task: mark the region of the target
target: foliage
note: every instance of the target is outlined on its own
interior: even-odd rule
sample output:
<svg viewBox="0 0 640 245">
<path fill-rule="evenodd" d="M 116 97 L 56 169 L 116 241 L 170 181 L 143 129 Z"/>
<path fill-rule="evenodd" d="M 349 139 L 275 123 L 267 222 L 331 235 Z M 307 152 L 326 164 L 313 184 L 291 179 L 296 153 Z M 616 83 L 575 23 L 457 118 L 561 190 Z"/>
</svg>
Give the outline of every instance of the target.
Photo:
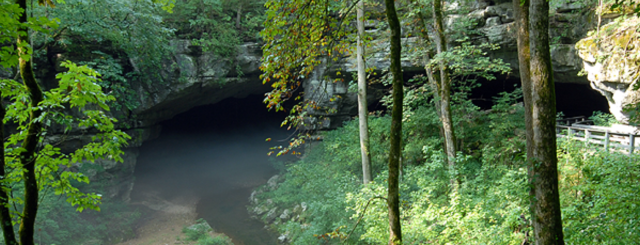
<svg viewBox="0 0 640 245">
<path fill-rule="evenodd" d="M 208 225 L 204 219 L 199 219 L 196 224 L 188 227 L 183 227 L 182 231 L 185 235 L 187 240 L 191 241 L 195 241 L 199 239 L 201 236 L 205 236 L 210 232 L 214 230 Z"/>
<path fill-rule="evenodd" d="M 464 104 L 458 104 L 456 111 L 478 112 L 471 114 L 474 119 L 455 118 L 457 129 L 470 128 L 461 139 L 474 147 L 468 147 L 469 155 L 460 155 L 457 170 L 464 181 L 457 196 L 449 194 L 449 173 L 441 145 L 438 128 L 439 123 L 428 92 L 414 94 L 406 97 L 412 112 L 405 120 L 404 126 L 403 173 L 401 188 L 402 217 L 404 242 L 408 244 L 433 243 L 467 243 L 470 239 L 479 243 L 505 244 L 522 242 L 526 232 L 527 206 L 526 168 L 524 168 L 523 151 L 524 144 L 523 123 L 515 119 L 522 118 L 523 108 L 516 103 L 520 90 L 496 97 L 496 105 L 490 113 L 479 113 L 477 107 L 468 107 Z M 372 164 L 375 180 L 372 185 L 358 186 L 360 177 L 357 121 L 349 121 L 341 128 L 326 133 L 322 143 L 313 147 L 301 161 L 288 165 L 285 180 L 276 190 L 265 192 L 259 199 L 270 199 L 280 208 L 290 208 L 303 202 L 309 205 L 308 211 L 301 213 L 299 219 L 274 224 L 279 233 L 288 233 L 293 244 L 331 244 L 346 238 L 360 216 L 364 215 L 361 222 L 347 242 L 351 244 L 363 243 L 370 244 L 386 243 L 388 238 L 387 209 L 384 201 L 379 198 L 386 195 L 385 170 L 384 164 L 388 153 L 388 133 L 385 129 L 389 127 L 390 117 L 370 117 Z"/>
<path fill-rule="evenodd" d="M 69 61 L 62 64 L 70 71 L 60 74 L 56 77 L 60 80 L 60 87 L 49 91 L 45 92 L 45 99 L 37 109 L 43 110 L 42 117 L 34 119 L 42 121 L 46 127 L 40 135 L 40 147 L 36 159 L 38 183 L 40 188 L 51 187 L 57 195 L 64 194 L 68 196 L 67 201 L 73 205 L 78 205 L 79 212 L 87 208 L 98 209 L 99 197 L 94 194 L 84 194 L 70 184 L 72 180 L 83 182 L 88 182 L 88 178 L 80 173 L 61 170 L 70 167 L 74 164 L 103 158 L 115 161 L 122 161 L 120 148 L 124 146 L 130 137 L 123 132 L 114 128 L 115 119 L 108 117 L 104 110 L 108 110 L 106 102 L 115 99 L 102 93 L 100 86 L 95 83 L 99 74 L 85 66 L 77 66 Z M 21 182 L 23 173 L 18 160 L 22 148 L 21 143 L 26 136 L 25 131 L 29 122 L 29 113 L 36 108 L 28 107 L 30 99 L 24 86 L 12 80 L 2 80 L 2 98 L 13 102 L 6 107 L 8 113 L 4 119 L 5 123 L 11 122 L 16 124 L 18 132 L 10 135 L 5 141 L 5 159 L 8 173 L 3 180 L 5 184 L 10 185 Z M 69 154 L 63 153 L 60 149 L 53 146 L 56 142 L 47 142 L 44 137 L 48 132 L 47 128 L 56 125 L 63 125 L 66 133 L 76 127 L 87 129 L 91 128 L 97 131 L 91 142 Z M 83 117 L 75 118 L 65 113 L 66 108 L 79 110 Z M 19 198 L 15 201 L 21 202 Z"/>
<path fill-rule="evenodd" d="M 0 43 L 3 44 L 0 48 L 0 66 L 7 69 L 16 66 L 18 62 L 18 55 L 17 50 L 19 48 L 29 46 L 26 43 L 16 43 L 16 37 L 17 37 L 19 28 L 28 28 L 32 30 L 46 34 L 50 33 L 50 28 L 57 28 L 58 26 L 56 19 L 51 19 L 44 17 L 29 17 L 27 23 L 20 23 L 17 18 L 25 12 L 20 6 L 13 1 L 5 0 L 0 1 L 0 19 L 3 24 L 0 28 Z M 31 54 L 33 54 L 33 49 L 27 49 L 28 55 L 21 58 L 30 59 Z M 15 43 L 15 45 L 4 45 L 8 43 Z"/>
<path fill-rule="evenodd" d="M 90 243 L 93 244 L 109 244 L 112 242 L 119 242 L 134 237 L 133 224 L 142 214 L 132 209 L 122 202 L 117 200 L 102 199 L 101 212 L 91 210 L 87 212 L 79 213 L 73 208 L 65 204 L 65 200 L 51 192 L 45 191 L 39 206 L 39 212 L 36 223 L 37 231 L 35 235 L 36 241 L 41 244 L 61 244 L 78 245 Z"/>
<path fill-rule="evenodd" d="M 640 239 L 640 232 L 636 223 L 640 218 L 640 198 L 638 178 L 640 174 L 640 157 L 636 154 L 630 156 L 615 152 L 609 153 L 599 149 L 585 148 L 581 142 L 575 141 L 562 140 L 559 145 L 558 154 L 561 177 L 560 182 L 563 213 L 563 221 L 565 225 L 565 239 L 568 244 L 627 244 L 634 243 Z"/>
<path fill-rule="evenodd" d="M 604 126 L 608 127 L 613 125 L 614 124 L 618 123 L 614 116 L 608 113 L 600 112 L 602 111 L 595 111 L 592 116 L 589 117 L 590 121 L 591 119 L 595 125 L 600 126 Z"/>
<path fill-rule="evenodd" d="M 609 11 L 627 14 L 631 14 L 632 13 L 640 17 L 640 3 L 636 0 L 608 0 L 610 1 L 606 1 L 608 6 L 609 6 Z"/>
<path fill-rule="evenodd" d="M 404 168 L 405 175 L 401 186 L 404 242 L 408 244 L 434 243 L 439 244 L 466 244 L 470 241 L 480 244 L 520 244 L 524 237 L 527 210 L 526 205 L 526 169 L 522 167 L 515 168 L 500 164 L 496 165 L 490 162 L 480 163 L 470 157 L 458 162 L 457 166 L 463 166 L 458 170 L 465 179 L 458 192 L 448 193 L 449 175 L 446 171 L 446 162 L 441 153 L 432 156 L 424 165 Z M 386 206 L 378 204 L 364 214 L 363 219 L 367 232 L 360 237 L 369 244 L 380 244 L 386 240 L 386 227 L 383 221 L 386 214 Z M 384 182 L 376 181 L 372 191 L 363 191 L 350 197 L 349 202 L 353 204 L 352 208 L 362 210 L 363 202 L 367 201 L 371 195 L 379 195 L 384 189 Z M 458 157 L 464 159 L 464 155 Z"/>
<path fill-rule="evenodd" d="M 244 0 L 240 1 L 220 0 L 181 0 L 176 3 L 173 14 L 165 15 L 166 20 L 170 26 L 177 30 L 178 37 L 184 38 L 192 40 L 194 45 L 201 46 L 203 51 L 209 51 L 214 53 L 223 57 L 229 57 L 235 54 L 237 45 L 244 41 L 258 41 L 256 34 L 260 29 L 264 20 L 264 15 L 263 0 Z"/>
<path fill-rule="evenodd" d="M 496 104 L 489 115 L 482 113 L 470 114 L 471 117 L 480 117 L 470 121 L 456 119 L 457 130 L 466 129 L 462 140 L 476 146 L 467 148 L 470 155 L 459 155 L 456 169 L 448 169 L 442 149 L 438 141 L 419 139 L 425 136 L 413 135 L 405 145 L 404 159 L 421 159 L 417 162 L 408 162 L 403 170 L 404 175 L 401 186 L 403 234 L 405 243 L 410 244 L 430 243 L 443 244 L 447 243 L 462 244 L 472 241 L 479 243 L 513 244 L 522 242 L 526 231 L 525 219 L 527 219 L 526 170 L 523 159 L 524 135 L 517 133 L 517 129 L 523 127 L 522 123 L 516 123 L 504 118 L 522 118 L 523 109 L 513 102 L 520 98 L 516 95 L 521 92 L 517 90 L 496 98 Z M 371 210 L 363 212 L 363 206 L 372 197 L 381 195 L 385 190 L 384 179 L 377 179 L 372 187 L 350 194 L 347 200 L 358 214 L 363 216 L 363 221 L 366 231 L 360 238 L 368 243 L 377 244 L 387 240 L 385 221 L 386 207 L 381 203 L 371 206 Z M 450 174 L 457 173 L 463 179 L 457 193 L 449 193 Z M 418 108 L 410 118 L 410 122 L 415 121 L 415 125 L 421 125 L 425 118 L 433 121 L 432 117 L 422 115 L 424 108 Z M 417 148 L 422 145 L 422 152 L 408 153 L 407 148 Z M 477 110 L 477 107 L 470 107 L 467 111 Z M 439 139 L 437 133 L 430 138 Z M 430 122 L 434 127 L 438 122 Z M 416 127 L 408 123 L 408 128 Z M 459 107 L 454 112 L 463 109 Z"/>
<path fill-rule="evenodd" d="M 26 190 L 35 191 L 35 197 L 44 190 L 52 191 L 56 195 L 66 195 L 66 200 L 79 211 L 86 209 L 101 210 L 98 206 L 102 199 L 99 194 L 82 192 L 73 182 L 88 183 L 88 178 L 79 172 L 69 170 L 72 166 L 101 159 L 112 161 L 122 161 L 122 149 L 130 137 L 120 130 L 115 129 L 115 120 L 107 115 L 109 108 L 107 103 L 114 100 L 113 96 L 104 94 L 101 87 L 96 83 L 100 74 L 86 66 L 80 66 L 67 61 L 60 64 L 66 71 L 56 75 L 58 86 L 42 93 L 37 84 L 33 85 L 22 84 L 12 79 L 0 79 L 0 89 L 3 101 L 10 102 L 5 107 L 3 103 L 3 125 L 10 125 L 11 132 L 3 141 L 4 152 L 2 165 L 4 175 L 2 179 L 3 209 L 9 211 L 8 216 L 3 216 L 3 228 L 11 229 L 11 223 L 19 223 L 27 219 L 36 219 L 37 203 L 42 201 L 22 190 L 20 184 L 24 182 Z M 13 42 L 16 34 L 24 37 L 24 30 L 46 35 L 57 26 L 57 19 L 50 19 L 43 15 L 38 18 L 29 18 L 23 24 L 17 21 L 20 14 L 27 14 L 25 10 L 3 1 L 0 11 L 7 22 L 6 31 L 1 33 L 0 38 L 3 42 Z M 13 45 L 4 46 L 1 55 L 3 68 L 11 68 L 18 65 L 18 54 L 21 61 L 32 60 L 33 48 L 30 43 L 17 43 L 24 51 L 18 53 Z M 64 152 L 56 146 L 61 143 L 60 138 L 48 137 L 53 133 L 65 134 L 70 132 L 81 133 L 91 132 L 93 136 L 82 146 L 72 152 Z M 31 205 L 36 210 L 28 210 L 29 214 L 19 214 L 22 205 Z M 35 142 L 35 151 L 27 149 L 28 142 Z M 26 223 L 20 223 L 21 236 Z M 30 179 L 34 182 L 27 182 L 27 176 L 35 176 Z M 32 66 L 24 69 L 31 73 Z M 39 101 L 38 105 L 32 105 L 32 101 Z M 27 173 L 29 164 L 33 170 Z"/>
<path fill-rule="evenodd" d="M 281 209 L 294 207 L 306 202 L 307 210 L 300 214 L 298 222 L 291 220 L 283 222 L 275 227 L 278 232 L 283 234 L 288 231 L 288 236 L 293 244 L 321 244 L 331 237 L 321 238 L 322 234 L 329 233 L 341 226 L 350 224 L 349 215 L 344 213 L 347 207 L 343 200 L 347 192 L 355 191 L 361 178 L 355 173 L 360 173 L 357 168 L 359 158 L 349 158 L 350 164 L 344 164 L 340 159 L 347 160 L 345 154 L 350 155 L 353 151 L 344 151 L 330 147 L 325 144 L 321 144 L 302 160 L 289 166 L 285 175 L 285 182 L 279 184 L 279 188 L 273 191 L 264 193 L 258 197 L 262 200 L 271 199 L 274 204 Z M 331 156 L 333 152 L 342 155 L 332 159 L 328 159 L 324 156 Z M 350 127 L 349 133 L 357 132 L 357 127 Z M 371 162 L 376 166 L 375 160 Z M 359 140 L 356 135 L 355 141 Z"/>
<path fill-rule="evenodd" d="M 109 105 L 116 111 L 120 111 L 123 109 L 134 110 L 140 105 L 137 98 L 139 95 L 130 85 L 128 79 L 131 79 L 132 73 L 125 73 L 125 69 L 119 61 L 109 54 L 97 50 L 90 52 L 97 57 L 90 61 L 83 62 L 79 62 L 79 64 L 87 65 L 92 67 L 101 74 L 101 80 L 97 82 L 104 90 L 108 91 L 117 100 Z"/>
<path fill-rule="evenodd" d="M 159 69 L 170 50 L 168 41 L 174 31 L 164 25 L 160 14 L 166 10 L 170 10 L 173 0 L 139 0 L 131 1 L 119 0 L 113 1 L 101 0 L 88 2 L 79 0 L 67 0 L 65 1 L 56 1 L 56 7 L 35 5 L 31 7 L 30 13 L 34 16 L 54 22 L 56 26 L 48 25 L 44 30 L 41 26 L 29 26 L 34 31 L 31 36 L 34 48 L 33 55 L 38 62 L 35 67 L 39 64 L 49 66 L 49 57 L 65 55 L 61 59 L 70 58 L 76 60 L 80 64 L 89 64 L 104 76 L 100 82 L 105 92 L 117 96 L 117 101 L 109 102 L 111 106 L 120 111 L 123 107 L 132 110 L 138 106 L 136 97 L 131 94 L 133 82 L 139 78 L 144 81 L 159 81 L 158 72 L 148 72 Z M 9 40 L 13 37 L 6 35 Z"/>
<path fill-rule="evenodd" d="M 261 76 L 263 83 L 271 83 L 272 91 L 266 94 L 265 102 L 268 108 L 278 111 L 285 110 L 283 103 L 291 98 L 298 100 L 302 98 L 297 92 L 301 87 L 302 81 L 309 78 L 312 73 L 323 63 L 327 64 L 349 53 L 349 46 L 352 42 L 347 39 L 348 31 L 345 23 L 349 23 L 355 16 L 351 13 L 355 4 L 341 1 L 327 0 L 312 2 L 305 0 L 268 0 L 265 5 L 267 9 L 266 13 L 265 28 L 260 34 L 264 41 L 262 63 L 260 69 L 264 72 Z M 306 115 L 306 110 L 327 110 L 312 99 L 296 105 L 290 110 L 290 115 L 284 120 L 283 125 L 289 124 L 289 128 L 296 128 Z M 317 80 L 325 80 L 324 73 Z"/>
<path fill-rule="evenodd" d="M 187 237 L 183 238 L 188 241 L 197 241 L 197 245 L 231 245 L 233 244 L 230 238 L 223 234 L 212 236 L 209 233 L 214 231 L 204 219 L 199 219 L 196 224 L 188 227 L 183 227 L 182 232 Z"/>
</svg>

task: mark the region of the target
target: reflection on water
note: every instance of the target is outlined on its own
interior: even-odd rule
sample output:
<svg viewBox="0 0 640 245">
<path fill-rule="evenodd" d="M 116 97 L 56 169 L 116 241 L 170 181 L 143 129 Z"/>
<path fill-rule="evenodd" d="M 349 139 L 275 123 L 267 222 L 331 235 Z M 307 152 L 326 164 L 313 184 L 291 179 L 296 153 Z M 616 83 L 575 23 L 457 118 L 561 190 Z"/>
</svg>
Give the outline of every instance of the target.
<svg viewBox="0 0 640 245">
<path fill-rule="evenodd" d="M 267 113 L 258 96 L 240 100 L 236 99 L 223 101 L 213 106 L 199 107 L 163 123 L 163 130 L 159 138 L 145 143 L 141 148 L 135 173 L 136 181 L 132 198 L 151 192 L 156 192 L 164 198 L 173 198 L 183 196 L 197 196 L 200 200 L 197 207 L 197 211 L 200 217 L 208 221 L 215 230 L 231 237 L 236 245 L 251 245 L 276 244 L 276 236 L 263 229 L 263 224 L 250 218 L 247 212 L 248 199 L 253 188 L 266 182 L 276 172 L 269 163 L 266 154 L 272 143 L 264 141 L 268 138 L 286 137 L 288 132 L 279 127 L 282 116 L 272 113 Z"/>
</svg>

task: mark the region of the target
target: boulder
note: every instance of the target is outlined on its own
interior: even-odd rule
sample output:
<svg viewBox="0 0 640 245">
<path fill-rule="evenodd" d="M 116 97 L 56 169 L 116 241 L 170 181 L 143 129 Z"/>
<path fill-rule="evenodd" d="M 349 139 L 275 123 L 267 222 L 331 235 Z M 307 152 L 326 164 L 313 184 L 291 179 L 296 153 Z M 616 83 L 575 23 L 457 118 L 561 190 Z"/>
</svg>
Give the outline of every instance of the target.
<svg viewBox="0 0 640 245">
<path fill-rule="evenodd" d="M 280 176 L 281 175 L 273 175 L 267 182 L 267 187 L 272 190 L 275 190 L 277 188 Z"/>
<path fill-rule="evenodd" d="M 256 215 L 261 215 L 269 211 L 269 208 L 265 206 L 261 205 L 256 205 L 252 210 L 252 212 Z"/>
<path fill-rule="evenodd" d="M 275 207 L 273 208 L 267 212 L 268 213 L 264 216 L 264 220 L 268 223 L 270 223 L 272 222 L 278 217 L 277 212 L 277 207 Z"/>
<path fill-rule="evenodd" d="M 291 214 L 292 214 L 290 210 L 289 209 L 285 209 L 279 217 L 282 221 L 285 221 L 291 218 Z"/>
</svg>

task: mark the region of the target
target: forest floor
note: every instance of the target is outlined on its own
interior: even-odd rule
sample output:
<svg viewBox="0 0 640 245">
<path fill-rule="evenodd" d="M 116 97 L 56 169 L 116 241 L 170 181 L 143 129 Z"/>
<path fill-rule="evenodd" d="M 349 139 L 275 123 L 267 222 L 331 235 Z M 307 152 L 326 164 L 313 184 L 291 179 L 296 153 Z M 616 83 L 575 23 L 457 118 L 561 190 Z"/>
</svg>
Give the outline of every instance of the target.
<svg viewBox="0 0 640 245">
<path fill-rule="evenodd" d="M 136 236 L 132 239 L 116 245 L 155 245 L 196 244 L 196 241 L 186 241 L 182 232 L 183 228 L 193 225 L 197 223 L 197 216 L 196 209 L 199 199 L 194 196 L 185 196 L 173 198 L 170 200 L 166 200 L 160 197 L 156 194 L 152 193 L 145 196 L 144 200 L 132 204 L 139 207 L 142 211 L 142 217 L 136 226 L 135 231 Z M 213 236 L 218 235 L 212 233 Z"/>
</svg>

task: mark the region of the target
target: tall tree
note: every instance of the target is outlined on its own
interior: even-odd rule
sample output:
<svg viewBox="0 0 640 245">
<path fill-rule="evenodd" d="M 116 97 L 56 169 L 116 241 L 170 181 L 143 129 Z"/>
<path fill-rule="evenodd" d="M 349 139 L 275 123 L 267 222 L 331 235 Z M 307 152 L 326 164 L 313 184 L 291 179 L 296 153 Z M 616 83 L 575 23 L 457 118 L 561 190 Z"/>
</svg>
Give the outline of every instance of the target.
<svg viewBox="0 0 640 245">
<path fill-rule="evenodd" d="M 16 2 L 24 12 L 19 18 L 20 22 L 25 24 L 18 27 L 18 36 L 17 41 L 19 60 L 19 66 L 20 74 L 29 94 L 31 104 L 30 123 L 28 124 L 27 135 L 22 144 L 24 150 L 20 155 L 20 162 L 25 172 L 24 177 L 25 197 L 20 226 L 18 234 L 21 245 L 33 245 L 34 229 L 38 206 L 38 187 L 36 177 L 35 156 L 36 148 L 42 127 L 42 121 L 35 118 L 39 118 L 42 112 L 38 107 L 40 102 L 44 100 L 42 91 L 35 78 L 32 67 L 32 63 L 28 44 L 30 44 L 29 30 L 26 25 L 27 21 L 27 4 L 26 0 L 17 0 Z"/>
<path fill-rule="evenodd" d="M 564 244 L 562 226 L 560 203 L 558 188 L 558 181 L 555 124 L 556 108 L 555 93 L 550 52 L 548 31 L 549 23 L 548 13 L 550 4 L 545 0 L 532 0 L 529 9 L 529 29 L 531 88 L 532 130 L 528 131 L 532 133 L 531 142 L 533 156 L 530 176 L 533 190 L 532 205 L 532 217 L 534 232 L 534 239 L 536 244 Z"/>
<path fill-rule="evenodd" d="M 392 94 L 393 105 L 390 138 L 390 148 L 388 168 L 388 194 L 387 199 L 390 233 L 389 244 L 402 244 L 402 236 L 400 219 L 399 200 L 399 178 L 402 138 L 402 123 L 403 101 L 403 77 L 401 65 L 401 30 L 395 7 L 395 0 L 385 0 L 386 13 L 390 31 L 390 70 L 393 78 L 392 85 L 393 89 Z"/>
<path fill-rule="evenodd" d="M 363 183 L 366 184 L 372 180 L 371 159 L 369 144 L 368 119 L 367 96 L 367 87 L 364 57 L 364 44 L 363 39 L 365 34 L 364 29 L 364 0 L 359 0 L 357 8 L 357 66 L 358 88 L 358 102 L 359 124 L 360 142 L 362 163 L 363 175 Z"/>
<path fill-rule="evenodd" d="M 444 133 L 445 148 L 448 160 L 449 167 L 451 168 L 455 167 L 456 148 L 455 141 L 456 143 L 450 104 L 451 104 L 450 92 L 451 80 L 447 65 L 443 59 L 440 59 L 439 66 L 440 73 L 439 80 L 438 93 L 440 108 L 440 120 L 441 120 Z M 434 26 L 436 37 L 436 44 L 437 54 L 442 54 L 447 51 L 447 45 L 444 32 L 442 0 L 434 0 L 433 4 Z"/>
<path fill-rule="evenodd" d="M 525 118 L 526 138 L 526 148 L 529 182 L 533 179 L 532 159 L 533 157 L 533 143 L 532 139 L 533 135 L 532 114 L 532 93 L 530 71 L 530 56 L 529 33 L 529 0 L 513 0 L 514 17 L 516 25 L 518 57 L 519 65 L 519 72 L 523 94 Z M 530 196 L 534 195 L 533 189 L 530 189 Z M 533 183 L 530 182 L 531 186 Z"/>
</svg>

